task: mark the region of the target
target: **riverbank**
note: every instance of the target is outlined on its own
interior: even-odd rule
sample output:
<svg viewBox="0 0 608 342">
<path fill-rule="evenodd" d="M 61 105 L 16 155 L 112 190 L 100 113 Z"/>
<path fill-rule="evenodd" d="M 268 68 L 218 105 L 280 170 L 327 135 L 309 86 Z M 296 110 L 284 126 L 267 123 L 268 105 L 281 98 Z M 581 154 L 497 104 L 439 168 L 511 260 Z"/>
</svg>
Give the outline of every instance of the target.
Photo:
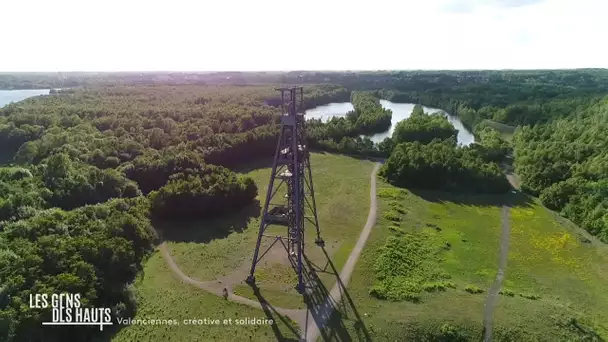
<svg viewBox="0 0 608 342">
<path fill-rule="evenodd" d="M 380 103 L 384 109 L 392 110 L 392 116 L 391 125 L 387 131 L 368 136 L 374 143 L 379 143 L 387 137 L 391 137 L 397 123 L 410 117 L 410 116 L 416 104 L 410 103 L 400 103 L 392 102 L 381 98 Z M 349 102 L 334 102 L 306 110 L 305 114 L 307 119 L 319 119 L 325 122 L 334 117 L 344 117 L 346 114 L 354 109 L 353 105 Z M 458 130 L 458 134 L 457 139 L 460 144 L 465 146 L 475 142 L 474 134 L 467 128 L 457 116 L 451 115 L 447 112 L 443 110 L 435 108 L 423 106 L 424 111 L 428 114 L 436 112 L 440 112 L 447 116 L 449 122 Z"/>
</svg>

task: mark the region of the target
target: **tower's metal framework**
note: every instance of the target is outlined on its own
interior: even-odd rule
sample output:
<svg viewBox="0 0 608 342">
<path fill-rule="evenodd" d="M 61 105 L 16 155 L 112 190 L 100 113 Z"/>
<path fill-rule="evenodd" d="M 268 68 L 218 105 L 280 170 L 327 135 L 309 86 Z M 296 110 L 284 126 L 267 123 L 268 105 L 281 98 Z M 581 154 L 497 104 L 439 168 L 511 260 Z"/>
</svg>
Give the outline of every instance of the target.
<svg viewBox="0 0 608 342">
<path fill-rule="evenodd" d="M 297 290 L 302 293 L 304 288 L 303 272 L 302 268 L 303 260 L 305 223 L 309 223 L 310 228 L 314 227 L 316 234 L 315 244 L 323 246 L 324 242 L 320 235 L 308 148 L 306 140 L 302 87 L 277 88 L 281 93 L 283 108 L 281 119 L 281 127 L 265 202 L 260 222 L 260 227 L 253 257 L 250 273 L 246 280 L 250 285 L 255 283 L 255 272 L 256 266 L 264 256 L 276 243 L 280 243 L 285 249 L 289 259 L 298 276 Z M 286 235 L 280 234 L 268 234 L 267 229 L 272 225 L 286 227 Z M 261 242 L 264 237 L 275 239 L 261 256 L 260 253 Z"/>
</svg>

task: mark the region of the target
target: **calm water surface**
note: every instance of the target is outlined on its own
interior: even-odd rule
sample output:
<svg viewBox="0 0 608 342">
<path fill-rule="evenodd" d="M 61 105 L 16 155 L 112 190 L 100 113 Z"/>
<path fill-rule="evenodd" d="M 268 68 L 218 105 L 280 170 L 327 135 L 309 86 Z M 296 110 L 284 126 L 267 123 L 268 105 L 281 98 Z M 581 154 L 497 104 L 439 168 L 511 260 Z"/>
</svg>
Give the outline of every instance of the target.
<svg viewBox="0 0 608 342">
<path fill-rule="evenodd" d="M 41 95 L 48 95 L 51 89 L 26 89 L 22 90 L 0 90 L 0 108 L 12 102 L 16 102 L 21 101 L 29 97 Z"/>
<path fill-rule="evenodd" d="M 394 128 L 398 122 L 408 118 L 411 114 L 415 105 L 411 103 L 396 103 L 385 100 L 380 100 L 381 105 L 386 109 L 392 110 L 392 117 L 391 126 L 388 131 L 372 135 L 368 138 L 377 143 L 392 135 Z M 331 117 L 338 116 L 344 116 L 350 111 L 354 110 L 353 104 L 346 102 L 344 103 L 332 103 L 307 110 L 306 115 L 307 119 L 315 118 L 320 119 L 324 122 L 328 121 Z M 459 118 L 439 109 L 423 106 L 425 113 L 441 112 L 446 116 L 448 120 L 458 131 L 457 139 L 460 145 L 469 145 L 475 141 L 473 134 L 465 128 Z"/>
</svg>

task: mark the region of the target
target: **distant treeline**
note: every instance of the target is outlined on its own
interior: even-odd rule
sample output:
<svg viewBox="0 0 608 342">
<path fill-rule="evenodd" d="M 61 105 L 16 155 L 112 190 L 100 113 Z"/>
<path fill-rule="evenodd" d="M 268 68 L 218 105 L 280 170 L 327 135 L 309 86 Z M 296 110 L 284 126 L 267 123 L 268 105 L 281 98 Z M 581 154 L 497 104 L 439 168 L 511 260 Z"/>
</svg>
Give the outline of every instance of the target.
<svg viewBox="0 0 608 342">
<path fill-rule="evenodd" d="M 498 107 L 505 107 L 512 104 L 533 99 L 541 99 L 571 98 L 583 94 L 605 94 L 608 90 L 608 69 L 575 69 L 573 70 L 520 70 L 498 71 L 494 70 L 450 71 L 344 71 L 331 72 L 309 71 L 273 72 L 81 72 L 39 73 L 0 73 L 0 89 L 46 88 L 61 87 L 112 85 L 230 85 L 292 84 L 296 85 L 319 84 L 339 84 L 350 91 L 388 89 L 407 94 L 414 99 L 416 93 L 467 101 L 472 108 L 477 110 L 483 104 L 491 103 Z"/>
<path fill-rule="evenodd" d="M 580 88 L 570 85 L 535 85 L 533 79 L 528 82 L 517 84 L 472 84 L 467 87 L 447 88 L 438 93 L 426 91 L 411 91 L 405 92 L 393 89 L 384 89 L 377 91 L 377 96 L 390 101 L 418 103 L 426 106 L 439 108 L 458 116 L 465 125 L 472 130 L 480 123 L 487 119 L 512 126 L 529 125 L 548 122 L 555 118 L 568 116 L 580 106 L 588 106 L 599 101 L 608 91 L 608 80 L 603 81 L 597 88 Z"/>
</svg>

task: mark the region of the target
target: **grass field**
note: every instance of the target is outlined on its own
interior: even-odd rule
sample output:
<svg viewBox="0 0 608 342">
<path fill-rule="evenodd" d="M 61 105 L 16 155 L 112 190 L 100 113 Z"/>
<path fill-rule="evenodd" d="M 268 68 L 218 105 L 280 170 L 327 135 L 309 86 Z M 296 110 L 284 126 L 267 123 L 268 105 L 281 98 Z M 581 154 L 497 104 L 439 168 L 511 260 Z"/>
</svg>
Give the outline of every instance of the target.
<svg viewBox="0 0 608 342">
<path fill-rule="evenodd" d="M 233 215 L 219 219 L 188 223 L 166 222 L 155 222 L 156 227 L 167 242 L 173 257 L 184 273 L 199 280 L 213 280 L 217 278 L 235 277 L 239 285 L 232 287 L 236 294 L 256 299 L 251 288 L 243 282 L 248 270 L 259 226 L 259 216 L 264 199 L 270 171 L 267 163 L 247 171 L 248 175 L 254 178 L 259 188 L 259 202 Z M 340 267 L 346 260 L 365 222 L 369 207 L 369 177 L 373 166 L 372 162 L 343 156 L 328 154 L 313 154 L 311 159 L 318 212 L 327 251 L 331 254 L 335 265 Z M 175 277 L 157 251 L 146 263 L 143 274 L 136 283 L 135 288 L 139 309 L 135 318 L 177 319 L 180 323 L 185 319 L 256 317 L 278 319 L 276 312 L 269 315 L 260 310 L 225 301 L 221 298 L 180 281 Z M 155 341 L 234 340 L 238 338 L 257 340 L 298 339 L 297 325 L 285 317 L 274 326 L 262 325 L 255 326 L 217 325 L 194 326 L 190 325 L 134 325 L 122 328 L 113 339 L 117 341 Z M 268 264 L 262 264 L 257 273 L 257 282 L 263 296 L 274 306 L 305 308 L 301 296 L 293 289 L 295 278 L 293 271 L 280 262 L 280 256 L 268 256 Z M 309 251 L 308 256 L 312 261 L 326 259 L 321 249 L 313 244 L 314 234 L 309 233 L 307 237 Z M 328 288 L 336 278 L 329 275 L 321 275 L 322 280 Z M 209 233 L 209 227 L 215 227 L 213 234 Z"/>
<path fill-rule="evenodd" d="M 480 340 L 482 334 L 484 307 L 489 289 L 496 277 L 501 235 L 501 209 L 504 204 L 510 206 L 509 252 L 505 278 L 494 312 L 493 337 L 495 341 L 554 341 L 608 338 L 608 320 L 608 248 L 563 219 L 539 205 L 537 201 L 519 193 L 499 196 L 456 196 L 438 193 L 417 193 L 395 188 L 379 180 L 378 189 L 378 220 L 354 272 L 348 289 L 321 336 L 324 340 Z M 262 202 L 228 218 L 175 226 L 165 223 L 161 228 L 176 261 L 185 273 L 201 280 L 212 280 L 219 276 L 246 275 L 259 222 L 257 218 Z M 328 252 L 336 269 L 341 269 L 366 219 L 369 203 L 369 175 L 373 166 L 371 162 L 328 154 L 314 154 L 312 159 L 319 214 Z M 136 318 L 191 318 L 268 317 L 263 311 L 232 303 L 176 280 L 159 255 L 155 254 L 146 264 L 145 273 L 135 284 L 139 310 Z M 256 340 L 297 339 L 297 326 L 286 317 L 274 326 L 130 326 L 118 331 L 116 341 L 189 340 L 233 340 L 239 336 Z M 279 257 L 269 257 L 270 262 L 260 268 L 257 275 L 262 294 L 272 305 L 296 308 L 305 307 L 300 296 L 291 288 L 296 279 L 288 266 L 281 263 Z M 261 186 L 259 200 L 263 201 L 269 170 L 265 167 L 246 172 Z M 240 281 L 233 289 L 235 293 L 255 299 L 252 290 Z M 332 286 L 334 276 L 320 272 L 321 281 L 327 290 Z M 323 259 L 323 254 L 310 242 L 310 259 Z M 205 235 L 204 226 L 223 227 L 212 235 Z"/>
<path fill-rule="evenodd" d="M 352 277 L 346 303 L 333 317 L 324 335 L 355 339 L 367 334 L 372 340 L 480 340 L 482 334 L 484 306 L 488 290 L 496 277 L 501 234 L 501 205 L 512 205 L 510 245 L 503 289 L 495 309 L 493 335 L 494 341 L 563 341 L 608 335 L 608 295 L 604 289 L 608 286 L 608 249 L 569 224 L 560 223 L 560 219 L 533 200 L 521 194 L 510 194 L 502 196 L 450 196 L 443 194 L 422 193 L 416 194 L 379 182 L 379 219 Z"/>
<path fill-rule="evenodd" d="M 269 163 L 261 163 L 242 171 L 254 179 L 259 188 L 258 202 L 251 206 L 229 217 L 223 217 L 219 219 L 185 223 L 167 222 L 154 223 L 169 246 L 173 258 L 185 274 L 199 280 L 214 280 L 221 277 L 223 281 L 234 283 L 233 289 L 235 293 L 252 299 L 257 299 L 251 288 L 243 282 L 248 273 L 259 226 L 259 215 L 265 199 L 270 172 Z M 326 242 L 325 249 L 338 270 L 344 264 L 365 223 L 369 208 L 369 177 L 373 166 L 372 162 L 339 155 L 320 153 L 312 153 L 311 161 L 318 213 L 323 238 Z M 280 248 L 273 248 L 258 266 L 256 273 L 256 281 L 263 295 L 272 305 L 290 308 L 305 308 L 304 302 L 294 287 L 297 282 L 293 271 L 284 259 L 285 251 Z M 308 229 L 306 237 L 307 247 L 307 257 L 312 263 L 322 266 L 326 263 L 326 257 L 322 250 L 313 243 L 315 236 L 313 229 Z M 335 277 L 330 274 L 320 274 L 321 281 L 329 288 L 335 281 Z M 271 241 L 264 239 L 264 246 L 268 246 Z"/>
<path fill-rule="evenodd" d="M 516 127 L 505 124 L 491 120 L 487 119 L 482 122 L 483 125 L 486 125 L 500 132 L 504 139 L 508 141 L 511 141 Z"/>
<path fill-rule="evenodd" d="M 121 326 L 112 341 L 136 341 L 232 341 L 236 340 L 275 341 L 279 337 L 284 339 L 297 341 L 299 334 L 297 325 L 284 317 L 285 322 L 274 315 L 275 325 L 262 324 L 254 325 L 237 324 L 238 320 L 249 318 L 268 319 L 264 312 L 250 307 L 225 301 L 221 298 L 181 282 L 173 275 L 160 254 L 156 252 L 145 264 L 144 272 L 140 276 L 135 285 L 135 293 L 138 304 L 138 311 L 134 319 L 139 320 L 175 320 L 177 324 L 137 324 Z M 183 320 L 194 320 L 198 323 L 206 318 L 210 320 L 219 320 L 219 324 L 203 324 L 185 324 Z M 224 324 L 224 319 L 232 319 L 232 324 Z"/>
</svg>

